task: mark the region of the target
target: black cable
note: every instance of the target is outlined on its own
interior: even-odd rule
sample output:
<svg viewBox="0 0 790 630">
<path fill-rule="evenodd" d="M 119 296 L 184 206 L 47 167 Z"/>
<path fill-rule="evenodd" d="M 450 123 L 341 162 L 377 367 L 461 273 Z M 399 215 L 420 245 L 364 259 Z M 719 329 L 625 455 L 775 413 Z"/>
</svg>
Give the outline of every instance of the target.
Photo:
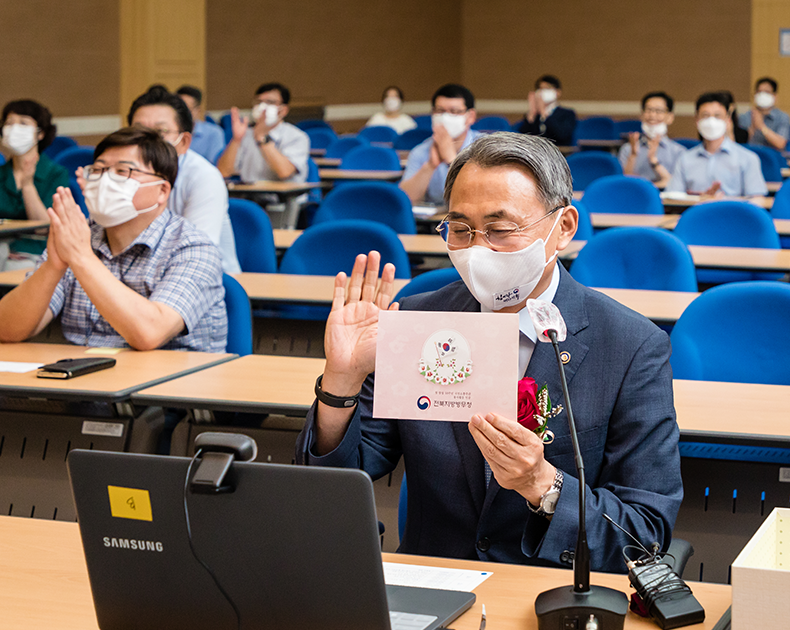
<svg viewBox="0 0 790 630">
<path fill-rule="evenodd" d="M 202 449 L 198 449 L 189 464 L 186 475 L 184 487 L 183 499 L 187 533 L 189 546 L 193 556 L 211 577 L 218 589 L 232 608 L 236 617 L 238 630 L 241 630 L 241 617 L 240 612 L 233 600 L 220 583 L 213 570 L 198 556 L 193 544 L 189 513 L 188 504 L 188 491 L 190 478 L 193 466 L 202 452 Z"/>
</svg>

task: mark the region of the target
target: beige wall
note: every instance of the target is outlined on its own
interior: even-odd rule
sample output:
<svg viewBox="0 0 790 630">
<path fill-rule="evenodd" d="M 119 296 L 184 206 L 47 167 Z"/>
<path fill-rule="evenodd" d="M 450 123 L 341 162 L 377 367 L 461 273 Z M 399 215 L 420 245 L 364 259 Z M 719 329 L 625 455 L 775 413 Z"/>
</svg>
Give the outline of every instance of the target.
<svg viewBox="0 0 790 630">
<path fill-rule="evenodd" d="M 751 73 L 752 83 L 762 76 L 771 76 L 779 82 L 779 106 L 786 110 L 790 105 L 790 57 L 779 57 L 779 30 L 790 28 L 790 3 L 786 0 L 752 0 L 753 9 L 751 61 Z"/>
</svg>

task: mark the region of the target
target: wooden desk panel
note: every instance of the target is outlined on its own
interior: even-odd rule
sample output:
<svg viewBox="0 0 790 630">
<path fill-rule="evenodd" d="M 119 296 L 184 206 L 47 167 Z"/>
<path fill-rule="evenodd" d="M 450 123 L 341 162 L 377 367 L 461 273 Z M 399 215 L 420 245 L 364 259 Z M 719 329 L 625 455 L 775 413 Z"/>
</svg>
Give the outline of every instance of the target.
<svg viewBox="0 0 790 630">
<path fill-rule="evenodd" d="M 696 267 L 705 268 L 734 269 L 760 271 L 790 271 L 790 250 L 778 250 L 755 248 L 725 247 L 701 246 L 693 245 L 689 247 Z"/>
<path fill-rule="evenodd" d="M 334 276 L 307 276 L 279 274 L 241 273 L 234 276 L 246 291 L 251 300 L 330 305 L 332 301 L 334 290 Z M 394 283 L 394 292 L 396 293 L 407 284 L 408 280 L 396 279 Z"/>
<path fill-rule="evenodd" d="M 6 237 L 18 234 L 34 232 L 38 229 L 49 227 L 49 220 L 24 220 L 0 219 L 0 237 Z"/>
<path fill-rule="evenodd" d="M 691 195 L 681 198 L 672 198 L 662 195 L 662 202 L 665 208 L 686 208 L 697 205 L 702 203 L 727 200 L 746 201 L 763 208 L 770 210 L 773 204 L 774 197 L 755 197 L 751 198 L 741 197 L 726 197 L 719 199 L 701 199 L 699 195 Z"/>
<path fill-rule="evenodd" d="M 300 195 L 313 189 L 324 187 L 320 182 L 304 182 L 298 183 L 294 182 L 276 181 L 261 180 L 253 183 L 244 184 L 238 183 L 228 183 L 228 191 L 271 193 L 283 196 L 289 196 Z"/>
<path fill-rule="evenodd" d="M 330 169 L 319 169 L 319 177 L 323 180 L 333 181 L 338 180 L 365 180 L 388 181 L 396 181 L 400 180 L 403 174 L 403 170 L 345 170 L 328 168 Z"/>
<path fill-rule="evenodd" d="M 595 288 L 597 290 L 633 310 L 656 322 L 675 322 L 692 301 L 701 294 L 698 293 L 623 289 Z"/>
<path fill-rule="evenodd" d="M 621 227 L 657 227 L 671 229 L 676 225 L 679 217 L 675 215 L 633 214 L 605 213 L 589 213 L 593 227 L 598 228 Z"/>
</svg>

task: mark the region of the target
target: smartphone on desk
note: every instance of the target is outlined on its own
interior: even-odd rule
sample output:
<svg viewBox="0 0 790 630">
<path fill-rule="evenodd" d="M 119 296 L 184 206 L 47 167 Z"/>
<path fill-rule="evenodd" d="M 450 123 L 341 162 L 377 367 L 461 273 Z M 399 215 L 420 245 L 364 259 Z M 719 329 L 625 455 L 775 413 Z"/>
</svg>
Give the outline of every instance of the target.
<svg viewBox="0 0 790 630">
<path fill-rule="evenodd" d="M 40 367 L 37 374 L 37 378 L 62 379 L 68 379 L 113 367 L 116 363 L 116 359 L 107 357 L 90 357 L 92 358 L 70 359 L 65 359 Z"/>
</svg>

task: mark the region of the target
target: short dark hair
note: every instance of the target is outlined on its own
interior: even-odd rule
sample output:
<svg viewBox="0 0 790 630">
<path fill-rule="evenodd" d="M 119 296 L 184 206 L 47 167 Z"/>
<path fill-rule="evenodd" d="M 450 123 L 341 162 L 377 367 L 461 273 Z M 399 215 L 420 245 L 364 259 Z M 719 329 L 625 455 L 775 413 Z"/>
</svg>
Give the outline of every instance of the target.
<svg viewBox="0 0 790 630">
<path fill-rule="evenodd" d="M 188 85 L 183 85 L 175 92 L 179 96 L 188 96 L 192 98 L 198 106 L 202 103 L 202 91 L 198 88 L 194 86 Z"/>
<path fill-rule="evenodd" d="M 180 97 L 170 92 L 162 85 L 157 84 L 150 87 L 147 92 L 138 97 L 132 104 L 127 117 L 127 124 L 131 126 L 134 115 L 138 109 L 145 106 L 158 105 L 170 106 L 176 114 L 176 118 L 180 133 L 187 132 L 191 133 L 193 129 L 193 121 L 191 113 L 189 109 Z"/>
<path fill-rule="evenodd" d="M 391 90 L 396 90 L 401 101 L 405 100 L 404 99 L 404 95 L 403 92 L 398 86 L 392 85 L 385 88 L 382 93 L 382 100 L 387 97 L 387 93 Z"/>
<path fill-rule="evenodd" d="M 449 205 L 452 189 L 458 174 L 465 164 L 472 163 L 484 168 L 509 165 L 519 167 L 530 173 L 535 180 L 539 195 L 547 210 L 551 210 L 559 206 L 564 207 L 571 204 L 573 194 L 572 177 L 567 162 L 554 143 L 541 136 L 509 132 L 498 132 L 481 136 L 459 153 L 450 166 L 446 179 L 444 193 L 445 205 Z"/>
<path fill-rule="evenodd" d="M 94 153 L 94 161 L 109 149 L 116 147 L 137 146 L 144 163 L 150 166 L 155 173 L 168 181 L 173 187 L 178 173 L 178 156 L 174 147 L 162 138 L 155 130 L 140 126 L 130 126 L 114 132 L 104 138 L 96 147 Z"/>
<path fill-rule="evenodd" d="M 644 95 L 641 101 L 641 109 L 644 110 L 646 105 L 647 101 L 652 98 L 661 98 L 665 101 L 668 111 L 671 112 L 673 111 L 674 103 L 674 99 L 665 92 L 663 91 L 654 91 L 648 93 Z"/>
<path fill-rule="evenodd" d="M 556 76 L 548 74 L 544 74 L 536 80 L 534 85 L 535 89 L 539 89 L 540 83 L 547 83 L 551 85 L 556 89 L 562 89 L 560 80 Z"/>
<path fill-rule="evenodd" d="M 438 97 L 451 98 L 463 98 L 467 109 L 473 109 L 475 106 L 475 101 L 472 92 L 467 88 L 459 84 L 454 84 L 450 83 L 442 86 L 433 95 L 431 102 L 432 107 L 434 107 Z"/>
<path fill-rule="evenodd" d="M 43 137 L 38 143 L 38 150 L 41 154 L 46 148 L 50 146 L 57 133 L 57 129 L 56 125 L 52 123 L 52 117 L 50 111 L 44 106 L 33 100 L 24 99 L 9 102 L 4 107 L 2 113 L 2 120 L 0 123 L 0 128 L 4 125 L 9 114 L 13 113 L 22 116 L 27 116 L 35 120 L 38 128 L 43 133 Z"/>
<path fill-rule="evenodd" d="M 732 95 L 725 91 L 718 91 L 716 92 L 707 92 L 698 97 L 695 106 L 695 111 L 698 112 L 702 105 L 709 103 L 720 103 L 727 111 L 733 102 Z"/>
<path fill-rule="evenodd" d="M 290 90 L 282 84 L 277 82 L 269 82 L 271 83 L 266 83 L 259 86 L 255 93 L 256 96 L 270 91 L 277 90 L 280 94 L 283 104 L 285 105 L 289 104 L 291 97 Z"/>
<path fill-rule="evenodd" d="M 778 89 L 778 85 L 776 80 L 770 77 L 760 77 L 755 83 L 755 90 L 763 83 L 767 83 L 771 85 L 774 93 L 776 93 Z"/>
</svg>

